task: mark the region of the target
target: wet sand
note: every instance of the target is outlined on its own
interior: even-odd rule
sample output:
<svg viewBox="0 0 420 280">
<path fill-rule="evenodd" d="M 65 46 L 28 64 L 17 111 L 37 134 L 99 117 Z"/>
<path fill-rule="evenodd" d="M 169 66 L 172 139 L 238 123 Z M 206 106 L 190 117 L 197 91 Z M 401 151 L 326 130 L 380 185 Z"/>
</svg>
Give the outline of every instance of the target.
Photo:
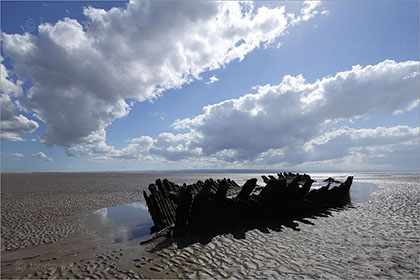
<svg viewBox="0 0 420 280">
<path fill-rule="evenodd" d="M 2 264 L 2 278 L 174 278 L 292 278 L 365 279 L 370 278 L 419 279 L 419 220 L 420 190 L 418 174 L 371 176 L 361 174 L 355 176 L 355 181 L 378 184 L 379 188 L 369 202 L 359 203 L 342 211 L 332 211 L 330 216 L 306 219 L 290 225 L 284 224 L 278 229 L 254 229 L 241 234 L 227 234 L 214 237 L 211 241 L 202 238 L 198 240 L 189 238 L 167 240 L 159 239 L 144 246 L 137 243 L 116 243 L 99 237 L 87 229 L 85 223 L 87 214 L 97 209 L 143 200 L 141 189 L 161 175 L 143 175 L 139 184 L 139 174 L 74 174 L 70 175 L 50 174 L 40 174 L 34 179 L 33 175 L 2 174 L 1 217 L 2 238 L 1 242 Z M 182 182 L 182 177 L 178 174 L 174 181 Z"/>
</svg>

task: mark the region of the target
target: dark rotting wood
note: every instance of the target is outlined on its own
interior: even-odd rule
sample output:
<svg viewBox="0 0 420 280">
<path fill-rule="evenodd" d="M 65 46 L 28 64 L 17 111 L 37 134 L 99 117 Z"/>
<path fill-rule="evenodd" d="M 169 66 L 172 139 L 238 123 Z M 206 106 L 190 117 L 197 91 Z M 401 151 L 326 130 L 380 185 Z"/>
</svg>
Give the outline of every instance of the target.
<svg viewBox="0 0 420 280">
<path fill-rule="evenodd" d="M 195 184 L 193 184 L 192 187 L 192 191 L 194 196 L 202 189 L 202 185 L 201 185 L 197 183 Z"/>
<path fill-rule="evenodd" d="M 156 185 L 159 191 L 158 195 L 156 196 L 160 205 L 162 213 L 165 218 L 165 225 L 168 226 L 175 222 L 175 217 L 174 219 L 175 212 L 172 213 L 172 210 L 170 204 L 172 204 L 172 200 L 168 199 L 169 197 L 169 193 L 168 193 L 163 185 L 162 181 L 160 179 L 156 180 Z"/>
<path fill-rule="evenodd" d="M 258 179 L 254 178 L 247 181 L 246 182 L 239 193 L 236 197 L 236 198 L 244 200 L 246 200 L 249 198 L 255 187 Z"/>
<path fill-rule="evenodd" d="M 154 216 L 152 216 L 155 226 L 154 227 L 154 231 L 157 231 L 165 227 L 165 218 L 163 214 L 160 206 L 158 202 L 156 193 L 151 193 L 150 197 L 149 195 L 150 202 L 150 206 L 148 203 L 148 208 L 152 208 L 154 213 Z"/>
<path fill-rule="evenodd" d="M 175 224 L 174 229 L 174 235 L 177 236 L 184 234 L 186 230 L 187 226 L 188 219 L 190 214 L 191 202 L 192 204 L 191 186 L 186 186 L 182 188 L 181 189 L 179 193 L 179 205 L 176 210 Z"/>
<path fill-rule="evenodd" d="M 202 226 L 204 222 L 209 223 L 207 218 L 205 222 L 202 218 L 203 215 L 208 215 L 210 214 L 208 210 L 211 203 L 210 199 L 212 195 L 210 191 L 211 182 L 207 179 L 202 190 L 193 198 L 190 214 L 188 220 L 187 230 L 191 232 L 195 232 L 197 230 Z"/>
<path fill-rule="evenodd" d="M 323 181 L 323 182 L 334 183 L 340 183 L 342 182 L 338 181 L 331 177 L 328 178 L 324 180 Z"/>
<path fill-rule="evenodd" d="M 261 176 L 263 180 L 263 182 L 267 184 L 270 180 L 269 178 L 264 175 Z"/>
<path fill-rule="evenodd" d="M 240 187 L 234 180 L 228 179 L 228 182 L 235 188 L 240 188 Z"/>
<path fill-rule="evenodd" d="M 211 191 L 214 193 L 216 193 L 219 187 L 219 185 L 218 181 L 216 181 L 212 180 Z"/>
<path fill-rule="evenodd" d="M 173 200 L 171 198 L 170 200 L 170 195 L 169 190 L 171 189 L 171 185 L 170 185 L 168 180 L 166 179 L 164 179 L 162 183 L 162 191 L 164 195 L 166 203 L 169 208 L 170 214 L 171 212 L 171 218 L 170 216 L 171 223 L 173 223 L 175 222 L 175 218 L 176 206 Z"/>
<path fill-rule="evenodd" d="M 143 192 L 151 216 L 154 222 L 152 229 L 155 232 L 173 225 L 173 233 L 178 236 L 188 232 L 196 232 L 217 226 L 237 224 L 251 219 L 264 219 L 271 216 L 313 214 L 322 212 L 331 207 L 343 206 L 350 202 L 349 190 L 354 177 L 348 177 L 345 182 L 330 189 L 331 182 L 338 182 L 330 178 L 328 185 L 317 189 L 311 189 L 313 181 L 308 174 L 296 174 L 282 172 L 276 177 L 271 175 L 267 176 L 262 176 L 265 186 L 257 187 L 257 182 L 255 178 L 247 181 L 241 188 L 234 180 L 224 179 L 199 181 L 195 184 L 179 186 L 165 179 L 163 181 L 159 179 L 148 187 L 150 194 Z"/>
<path fill-rule="evenodd" d="M 300 198 L 298 195 L 300 189 L 299 184 L 300 176 L 296 176 L 287 186 L 286 193 L 287 191 L 287 196 L 290 197 L 295 200 Z"/>
<path fill-rule="evenodd" d="M 216 202 L 220 202 L 224 200 L 226 197 L 228 189 L 228 184 L 225 179 L 224 181 L 220 181 L 219 187 L 217 191 L 216 190 L 215 200 Z"/>
<path fill-rule="evenodd" d="M 156 186 L 153 184 L 149 184 L 148 188 L 149 190 L 152 194 L 155 193 L 156 193 Z"/>
<path fill-rule="evenodd" d="M 143 196 L 145 199 L 147 206 L 148 204 L 148 209 L 153 221 L 154 221 L 155 225 L 155 228 L 158 221 L 159 221 L 157 216 L 156 215 L 156 207 L 153 203 L 151 197 L 150 199 L 146 192 L 147 191 L 143 191 Z"/>
<path fill-rule="evenodd" d="M 306 195 L 307 195 L 310 190 L 311 186 L 314 181 L 310 179 L 311 180 L 306 180 L 304 184 L 299 190 L 299 191 L 298 195 L 300 199 L 304 197 Z"/>
<path fill-rule="evenodd" d="M 275 179 L 271 179 L 261 191 L 259 195 L 266 198 L 271 199 L 279 200 L 280 199 L 284 199 L 284 195 L 286 191 L 286 179 L 284 178 L 278 178 L 280 179 L 273 178 Z"/>
<path fill-rule="evenodd" d="M 159 228 L 163 228 L 171 224 L 169 216 L 169 214 L 166 209 L 166 208 L 163 203 L 162 195 L 158 192 L 156 192 L 152 197 L 154 200 L 158 210 L 159 215 L 157 215 L 161 217 L 160 225 Z"/>
</svg>

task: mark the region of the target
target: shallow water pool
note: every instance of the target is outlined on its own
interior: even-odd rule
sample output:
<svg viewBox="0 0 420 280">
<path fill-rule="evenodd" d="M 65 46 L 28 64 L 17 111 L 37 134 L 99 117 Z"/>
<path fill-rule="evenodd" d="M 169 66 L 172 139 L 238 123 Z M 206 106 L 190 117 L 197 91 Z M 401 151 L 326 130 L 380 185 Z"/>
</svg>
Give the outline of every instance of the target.
<svg viewBox="0 0 420 280">
<path fill-rule="evenodd" d="M 366 202 L 372 199 L 372 195 L 377 189 L 378 191 L 378 185 L 371 183 L 359 182 L 355 180 L 352 185 L 350 189 L 350 195 L 352 204 L 353 203 L 359 203 Z"/>
<path fill-rule="evenodd" d="M 150 227 L 153 226 L 153 222 L 149 213 L 145 201 L 138 202 L 111 207 L 99 209 L 88 215 L 86 222 L 88 229 L 94 231 L 98 236 L 112 240 L 117 243 L 135 241 L 140 242 L 148 239 L 152 237 L 150 233 Z"/>
</svg>

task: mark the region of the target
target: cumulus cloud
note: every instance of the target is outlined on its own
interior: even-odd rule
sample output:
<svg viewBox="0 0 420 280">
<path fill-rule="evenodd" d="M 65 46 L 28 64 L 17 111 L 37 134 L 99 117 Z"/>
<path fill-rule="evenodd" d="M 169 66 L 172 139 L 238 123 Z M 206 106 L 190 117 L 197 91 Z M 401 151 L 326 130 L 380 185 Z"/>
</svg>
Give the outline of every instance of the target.
<svg viewBox="0 0 420 280">
<path fill-rule="evenodd" d="M 197 156 L 202 154 L 200 148 L 191 148 L 191 144 L 194 140 L 196 136 L 194 133 L 180 134 L 175 135 L 171 133 L 162 133 L 155 139 L 148 136 L 143 136 L 129 140 L 130 143 L 125 147 L 119 150 L 113 147 L 103 156 L 94 157 L 94 160 L 99 161 L 109 161 L 113 159 L 131 160 L 138 159 L 154 159 L 161 158 L 174 161 Z M 91 156 L 94 153 L 90 152 Z"/>
<path fill-rule="evenodd" d="M 0 135 L 0 139 L 12 141 L 21 141 L 25 140 L 19 136 L 23 134 L 34 132 L 39 126 L 37 122 L 29 119 L 22 114 L 18 114 L 16 106 L 12 99 L 22 96 L 22 82 L 19 80 L 14 81 L 10 76 L 9 72 L 3 64 L 3 58 L 1 57 L 1 68 L 0 95 L 1 117 L 0 126 L 1 124 Z"/>
<path fill-rule="evenodd" d="M 254 8 L 252 3 L 212 1 L 188 2 L 131 1 L 123 8 L 113 8 L 108 11 L 91 7 L 85 8 L 83 12 L 91 25 L 98 28 L 85 28 L 75 19 L 65 18 L 54 24 L 44 23 L 38 27 L 39 35 L 23 34 L 3 34 L 4 53 L 14 61 L 14 70 L 20 80 L 32 79 L 33 85 L 29 90 L 26 98 L 20 101 L 20 106 L 28 112 L 35 113 L 36 117 L 46 123 L 46 129 L 41 141 L 50 145 L 60 145 L 72 150 L 86 152 L 89 148 L 104 152 L 113 149 L 107 146 L 105 129 L 116 119 L 126 116 L 130 110 L 129 99 L 141 102 L 156 98 L 166 90 L 180 87 L 196 79 L 201 79 L 200 74 L 206 71 L 217 69 L 237 59 L 241 60 L 250 52 L 256 48 L 273 43 L 284 34 L 291 25 L 307 20 L 316 14 L 315 5 L 306 2 L 301 15 L 292 18 L 290 13 L 286 15 L 284 6 L 272 8 L 264 7 Z M 80 147 L 85 144 L 90 147 Z"/>
<path fill-rule="evenodd" d="M 142 136 L 142 137 L 131 139 L 129 145 L 120 150 L 114 150 L 110 153 L 109 154 L 110 157 L 116 159 L 131 159 L 138 158 L 139 155 L 143 155 L 148 153 L 146 152 L 152 147 L 153 143 L 153 139 L 150 137 L 146 136 Z"/>
<path fill-rule="evenodd" d="M 0 71 L 1 69 L 1 76 L 0 74 L 1 81 L 0 85 L 1 93 L 13 96 L 18 97 L 22 95 L 22 81 L 19 80 L 13 81 L 10 76 L 9 72 L 6 68 L 3 63 L 3 59 L 4 60 L 2 56 L 0 56 L 1 66 Z"/>
<path fill-rule="evenodd" d="M 288 146 L 280 151 L 271 151 L 276 158 L 270 157 L 270 151 L 259 157 L 261 162 L 276 160 L 293 164 L 301 164 L 307 162 L 315 162 L 328 160 L 341 159 L 351 156 L 358 159 L 358 161 L 367 163 L 373 159 L 382 159 L 382 164 L 389 163 L 391 155 L 387 155 L 390 151 L 413 149 L 413 144 L 418 150 L 419 140 L 419 127 L 414 128 L 406 126 L 396 126 L 392 127 L 381 127 L 366 129 L 357 129 L 346 127 L 342 127 L 336 130 L 329 131 L 305 143 L 303 147 L 293 146 Z M 414 156 L 419 157 L 417 152 Z"/>
<path fill-rule="evenodd" d="M 45 153 L 41 152 L 36 153 L 32 154 L 32 157 L 35 158 L 45 159 L 47 161 L 52 161 L 52 158 L 48 157 Z"/>
<path fill-rule="evenodd" d="M 374 112 L 386 114 L 400 110 L 404 111 L 413 108 L 413 104 L 418 104 L 419 85 L 418 80 L 418 62 L 412 61 L 398 63 L 389 59 L 376 65 L 369 65 L 365 67 L 355 66 L 350 71 L 340 72 L 331 77 L 326 77 L 313 83 L 306 83 L 304 78 L 300 75 L 295 77 L 285 76 L 279 85 L 258 86 L 256 94 L 248 94 L 240 98 L 228 100 L 220 103 L 204 107 L 204 113 L 192 119 L 177 120 L 172 126 L 176 129 L 194 129 L 194 133 L 201 135 L 195 146 L 201 147 L 204 155 L 211 155 L 224 150 L 235 150 L 237 159 L 241 160 L 250 159 L 270 149 L 277 149 L 296 144 L 301 145 L 315 137 L 319 136 L 319 132 L 328 129 L 329 125 L 340 120 L 355 118 Z"/>
<path fill-rule="evenodd" d="M 370 129 L 354 129 L 346 127 L 331 131 L 332 125 L 340 121 L 365 116 L 372 113 L 381 114 L 391 114 L 397 111 L 408 111 L 418 105 L 419 79 L 419 63 L 415 61 L 398 62 L 387 60 L 374 65 L 362 66 L 358 65 L 347 71 L 323 78 L 308 84 L 302 76 L 285 76 L 280 84 L 255 87 L 256 93 L 248 94 L 236 99 L 232 99 L 204 107 L 204 113 L 195 117 L 175 121 L 172 125 L 174 129 L 187 131 L 179 134 L 163 133 L 155 139 L 149 139 L 151 148 L 146 151 L 149 155 L 155 155 L 171 160 L 178 160 L 182 158 L 201 157 L 214 158 L 229 162 L 247 162 L 253 164 L 297 164 L 342 158 L 351 155 L 367 156 L 371 158 L 404 148 L 418 149 L 418 129 L 405 126 L 381 127 Z"/>
<path fill-rule="evenodd" d="M 0 95 L 1 116 L 1 120 L 0 124 L 1 126 L 0 139 L 4 140 L 15 141 L 25 141 L 20 135 L 27 133 L 31 133 L 35 131 L 39 127 L 38 123 L 34 121 L 29 119 L 21 114 L 17 114 L 15 105 L 14 104 L 9 96 L 5 94 Z"/>
</svg>

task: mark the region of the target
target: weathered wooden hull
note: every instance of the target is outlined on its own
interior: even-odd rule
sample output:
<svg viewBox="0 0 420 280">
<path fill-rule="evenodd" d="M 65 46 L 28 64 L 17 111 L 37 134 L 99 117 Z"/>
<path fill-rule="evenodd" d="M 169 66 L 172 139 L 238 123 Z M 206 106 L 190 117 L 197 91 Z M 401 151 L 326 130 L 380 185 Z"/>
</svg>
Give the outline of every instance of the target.
<svg viewBox="0 0 420 280">
<path fill-rule="evenodd" d="M 230 179 L 216 180 L 209 179 L 204 182 L 199 181 L 195 184 L 179 186 L 166 180 L 157 180 L 155 184 L 149 186 L 150 194 L 143 192 L 152 218 L 155 224 L 151 230 L 155 232 L 167 227 L 173 227 L 173 235 L 181 235 L 187 232 L 194 233 L 217 227 L 229 227 L 263 219 L 271 219 L 276 218 L 312 215 L 333 207 L 343 206 L 350 202 L 349 191 L 354 177 L 348 177 L 346 181 L 330 189 L 330 184 L 319 189 L 310 189 L 314 181 L 306 174 L 279 173 L 277 178 L 273 176 L 262 177 L 266 185 L 261 188 L 256 187 L 257 179 L 250 179 L 241 187 Z"/>
</svg>

